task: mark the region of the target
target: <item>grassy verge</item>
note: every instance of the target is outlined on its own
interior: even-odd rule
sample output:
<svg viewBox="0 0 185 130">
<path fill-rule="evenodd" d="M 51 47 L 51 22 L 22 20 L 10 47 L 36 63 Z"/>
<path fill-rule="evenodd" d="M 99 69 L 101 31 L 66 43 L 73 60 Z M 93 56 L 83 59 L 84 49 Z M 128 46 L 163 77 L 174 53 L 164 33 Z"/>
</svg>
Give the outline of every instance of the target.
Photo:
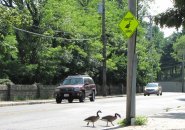
<svg viewBox="0 0 185 130">
<path fill-rule="evenodd" d="M 146 125 L 148 121 L 148 118 L 144 116 L 137 116 L 135 119 L 135 123 L 133 124 L 141 126 L 142 125 Z M 119 122 L 118 123 L 119 125 L 125 127 L 123 126 L 128 126 L 129 125 L 129 121 L 128 123 L 127 119 L 124 119 Z"/>
</svg>

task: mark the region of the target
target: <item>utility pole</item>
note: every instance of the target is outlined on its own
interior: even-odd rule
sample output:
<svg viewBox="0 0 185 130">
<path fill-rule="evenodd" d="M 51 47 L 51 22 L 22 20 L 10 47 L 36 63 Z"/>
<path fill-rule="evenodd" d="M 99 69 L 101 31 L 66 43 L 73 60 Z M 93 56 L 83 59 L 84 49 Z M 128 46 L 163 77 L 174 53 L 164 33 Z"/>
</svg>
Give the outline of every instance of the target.
<svg viewBox="0 0 185 130">
<path fill-rule="evenodd" d="M 135 101 L 136 85 L 136 55 L 135 51 L 136 45 L 136 32 L 134 32 L 132 36 L 129 38 L 128 42 L 128 46 L 127 65 L 127 99 L 126 114 L 126 118 L 128 125 L 134 124 L 135 122 Z M 136 15 L 136 0 L 128 0 L 128 7 L 130 12 L 134 15 Z"/>
<path fill-rule="evenodd" d="M 185 54 L 183 52 L 182 57 L 182 94 L 184 91 L 184 63 L 185 57 L 184 56 Z"/>
<path fill-rule="evenodd" d="M 149 28 L 150 30 L 149 35 L 149 39 L 151 46 L 150 50 L 149 50 L 151 57 L 152 58 L 153 49 L 152 46 L 152 42 L 151 44 L 152 40 L 152 16 L 150 15 L 148 16 L 149 18 L 150 23 Z M 153 58 L 152 60 L 151 58 L 152 66 L 152 72 L 151 77 L 151 81 L 152 83 L 154 79 L 153 78 L 153 69 L 154 71 L 153 64 Z"/>
<path fill-rule="evenodd" d="M 102 0 L 102 35 L 103 49 L 103 96 L 106 96 L 107 94 L 106 77 L 106 37 L 105 30 L 106 32 L 105 27 L 105 0 Z"/>
</svg>

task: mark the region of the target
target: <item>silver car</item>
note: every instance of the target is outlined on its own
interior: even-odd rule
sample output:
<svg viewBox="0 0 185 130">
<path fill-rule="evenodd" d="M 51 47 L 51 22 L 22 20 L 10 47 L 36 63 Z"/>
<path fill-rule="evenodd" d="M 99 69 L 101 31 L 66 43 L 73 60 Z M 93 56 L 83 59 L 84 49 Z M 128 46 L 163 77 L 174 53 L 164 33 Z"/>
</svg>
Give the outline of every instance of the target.
<svg viewBox="0 0 185 130">
<path fill-rule="evenodd" d="M 149 96 L 151 94 L 156 94 L 159 95 L 157 96 L 162 95 L 162 86 L 158 83 L 154 82 L 156 83 L 152 82 L 154 83 L 148 83 L 144 88 L 144 96 L 148 95 Z"/>
</svg>

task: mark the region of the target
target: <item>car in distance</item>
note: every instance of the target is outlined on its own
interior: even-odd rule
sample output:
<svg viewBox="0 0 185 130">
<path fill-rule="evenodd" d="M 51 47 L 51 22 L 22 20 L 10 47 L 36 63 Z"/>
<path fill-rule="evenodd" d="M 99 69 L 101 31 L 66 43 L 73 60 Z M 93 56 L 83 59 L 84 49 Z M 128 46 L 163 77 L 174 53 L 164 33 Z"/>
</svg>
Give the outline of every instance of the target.
<svg viewBox="0 0 185 130">
<path fill-rule="evenodd" d="M 162 88 L 160 84 L 155 82 L 151 83 L 148 83 L 144 88 L 144 96 L 148 95 L 149 96 L 151 94 L 155 94 L 159 95 L 157 96 L 162 95 Z"/>
<path fill-rule="evenodd" d="M 75 75 L 73 76 L 69 76 L 66 78 L 65 79 L 62 84 L 55 89 L 55 93 L 56 103 L 61 103 L 63 99 L 67 99 L 69 103 L 72 103 L 74 99 L 79 99 L 79 102 L 84 102 L 84 101 L 87 96 L 90 100 L 91 101 L 95 101 L 95 96 L 97 92 L 96 91 L 96 86 L 93 80 L 90 76 L 86 75 Z"/>
</svg>

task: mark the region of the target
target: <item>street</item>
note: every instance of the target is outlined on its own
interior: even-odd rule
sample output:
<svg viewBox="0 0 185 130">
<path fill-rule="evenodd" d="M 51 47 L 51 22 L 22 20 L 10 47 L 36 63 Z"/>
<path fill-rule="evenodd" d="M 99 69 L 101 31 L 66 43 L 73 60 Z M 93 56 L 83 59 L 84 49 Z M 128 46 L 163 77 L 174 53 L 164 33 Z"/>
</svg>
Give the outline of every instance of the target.
<svg viewBox="0 0 185 130">
<path fill-rule="evenodd" d="M 124 119 L 126 115 L 126 95 L 120 96 L 122 97 L 106 98 L 96 99 L 96 102 L 90 102 L 87 98 L 85 103 L 79 103 L 78 100 L 73 102 L 74 103 L 63 102 L 60 104 L 52 103 L 32 105 L 9 106 L 5 107 L 0 107 L 0 130 L 88 130 L 92 129 L 95 130 L 99 130 L 107 128 L 106 126 L 106 122 L 99 120 L 95 123 L 95 127 L 93 128 L 91 122 L 88 127 L 83 120 L 89 116 L 96 115 L 97 110 L 101 110 L 100 117 L 107 115 L 113 115 L 118 112 L 121 116 L 121 119 Z M 136 116 L 144 115 L 146 116 L 153 115 L 157 113 L 163 112 L 171 108 L 174 108 L 185 105 L 184 103 L 185 95 L 184 93 L 166 93 L 164 92 L 162 96 L 150 95 L 151 96 L 136 95 Z M 114 122 L 115 126 L 120 119 L 119 118 Z M 109 126 L 113 126 L 110 123 Z"/>
</svg>

